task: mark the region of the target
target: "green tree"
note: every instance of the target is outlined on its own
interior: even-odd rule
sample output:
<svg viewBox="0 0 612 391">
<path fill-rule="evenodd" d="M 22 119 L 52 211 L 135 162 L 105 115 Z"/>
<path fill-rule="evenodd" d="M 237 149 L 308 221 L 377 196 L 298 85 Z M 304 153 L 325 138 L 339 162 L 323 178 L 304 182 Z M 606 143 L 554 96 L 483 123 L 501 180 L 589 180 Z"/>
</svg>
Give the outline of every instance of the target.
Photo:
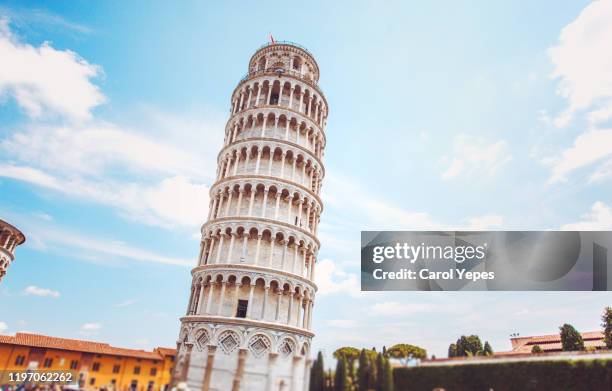
<svg viewBox="0 0 612 391">
<path fill-rule="evenodd" d="M 358 359 L 360 354 L 360 350 L 356 348 L 352 347 L 342 347 L 334 351 L 333 355 L 337 360 L 341 357 L 344 357 L 348 365 L 347 369 L 348 375 L 353 383 L 355 383 L 355 371 L 354 364 Z"/>
<path fill-rule="evenodd" d="M 534 345 L 531 350 L 531 353 L 534 354 L 542 353 L 543 351 L 539 345 Z"/>
<path fill-rule="evenodd" d="M 376 377 L 375 390 L 378 391 L 382 391 L 382 379 L 384 376 L 384 363 L 385 357 L 381 354 L 377 354 L 376 359 Z"/>
<path fill-rule="evenodd" d="M 477 335 L 471 335 L 469 336 L 462 336 L 457 340 L 456 345 L 456 352 L 458 357 L 465 356 L 475 356 L 483 354 L 483 347 L 482 343 L 480 339 Z"/>
<path fill-rule="evenodd" d="M 319 351 L 311 369 L 309 391 L 326 391 L 325 380 L 325 372 L 324 368 L 323 355 L 321 351 Z"/>
<path fill-rule="evenodd" d="M 585 350 L 584 343 L 583 339 L 581 335 L 573 326 L 568 324 L 564 324 L 564 325 L 560 327 L 560 334 L 562 346 L 562 351 L 581 351 Z"/>
<path fill-rule="evenodd" d="M 483 355 L 488 356 L 493 356 L 494 354 L 493 350 L 491 346 L 488 341 L 485 341 L 485 343 L 483 349 Z"/>
<path fill-rule="evenodd" d="M 364 391 L 368 389 L 368 379 L 370 370 L 368 357 L 366 353 L 366 349 L 362 349 L 360 353 L 358 364 L 357 375 L 357 390 Z"/>
<path fill-rule="evenodd" d="M 457 346 L 455 343 L 451 343 L 449 346 L 448 351 L 448 358 L 457 357 Z"/>
<path fill-rule="evenodd" d="M 612 349 L 612 307 L 608 306 L 604 310 L 602 317 L 602 324 L 604 336 L 604 343 L 608 349 Z"/>
<path fill-rule="evenodd" d="M 383 365 L 381 377 L 380 381 L 381 383 L 381 391 L 393 391 L 394 386 L 393 381 L 393 375 L 392 368 L 390 362 L 386 357 L 382 357 L 383 361 Z"/>
<path fill-rule="evenodd" d="M 408 344 L 396 344 L 389 348 L 387 351 L 388 356 L 392 358 L 399 359 L 401 363 L 403 359 L 403 365 L 407 366 L 408 362 L 413 359 L 423 359 L 427 357 L 426 350 L 420 347 Z"/>
<path fill-rule="evenodd" d="M 346 358 L 341 355 L 337 361 L 336 371 L 334 377 L 334 386 L 333 391 L 350 391 L 349 384 L 347 366 L 348 366 Z"/>
</svg>

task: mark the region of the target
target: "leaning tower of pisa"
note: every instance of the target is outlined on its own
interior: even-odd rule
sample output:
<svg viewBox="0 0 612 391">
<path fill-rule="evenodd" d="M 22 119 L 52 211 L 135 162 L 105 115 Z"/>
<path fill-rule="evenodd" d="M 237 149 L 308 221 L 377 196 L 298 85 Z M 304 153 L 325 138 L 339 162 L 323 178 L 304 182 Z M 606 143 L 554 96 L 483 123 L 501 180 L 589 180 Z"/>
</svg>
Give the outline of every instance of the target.
<svg viewBox="0 0 612 391">
<path fill-rule="evenodd" d="M 226 126 L 224 144 L 218 156 L 217 180 L 212 187 L 208 220 L 201 229 L 202 237 L 198 264 L 192 271 L 192 288 L 186 316 L 182 318 L 174 376 L 176 381 L 185 381 L 191 390 L 307 391 L 311 363 L 310 348 L 313 335 L 311 323 L 316 287 L 313 281 L 318 250 L 317 229 L 323 206 L 319 195 L 324 174 L 322 158 L 326 140 L 324 132 L 328 110 L 326 99 L 318 86 L 319 68 L 312 54 L 298 44 L 274 41 L 258 49 L 250 59 L 247 73 L 232 93 L 230 116 Z"/>
</svg>

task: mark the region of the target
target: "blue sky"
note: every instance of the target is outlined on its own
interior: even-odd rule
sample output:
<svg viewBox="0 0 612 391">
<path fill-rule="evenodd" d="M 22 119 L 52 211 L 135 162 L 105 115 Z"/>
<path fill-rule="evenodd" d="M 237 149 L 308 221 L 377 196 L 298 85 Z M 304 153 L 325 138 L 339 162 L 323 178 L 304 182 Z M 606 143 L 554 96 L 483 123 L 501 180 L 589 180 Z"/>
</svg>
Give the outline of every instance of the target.
<svg viewBox="0 0 612 391">
<path fill-rule="evenodd" d="M 22 330 L 66 337 L 88 338 L 131 347 L 173 346 L 188 299 L 189 271 L 198 251 L 198 229 L 207 216 L 208 195 L 229 109 L 229 95 L 246 71 L 249 56 L 273 34 L 277 40 L 291 40 L 306 46 L 316 57 L 321 69 L 320 83 L 330 105 L 325 156 L 324 211 L 320 227 L 321 249 L 317 274 L 319 289 L 314 314 L 315 348 L 331 352 L 340 345 L 379 346 L 405 342 L 421 345 L 440 357 L 459 335 L 477 333 L 497 350 L 509 350 L 509 333 L 533 334 L 552 333 L 565 321 L 584 331 L 598 329 L 601 310 L 612 302 L 610 293 L 507 292 L 359 293 L 359 231 L 369 229 L 612 229 L 612 55 L 608 47 L 612 39 L 612 1 L 467 2 L 298 2 L 290 9 L 275 2 L 254 3 L 154 2 L 0 2 L 0 216 L 23 229 L 28 237 L 0 288 L 0 332 L 10 334 Z"/>
</svg>

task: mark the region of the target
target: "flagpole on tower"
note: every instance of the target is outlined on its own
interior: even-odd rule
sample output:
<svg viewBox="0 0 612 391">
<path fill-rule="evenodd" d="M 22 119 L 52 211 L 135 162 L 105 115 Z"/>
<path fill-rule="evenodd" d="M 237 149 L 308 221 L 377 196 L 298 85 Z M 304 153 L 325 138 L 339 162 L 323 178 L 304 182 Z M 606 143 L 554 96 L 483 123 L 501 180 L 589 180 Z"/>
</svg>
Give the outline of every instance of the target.
<svg viewBox="0 0 612 391">
<path fill-rule="evenodd" d="M 271 44 L 275 44 L 275 42 L 274 38 L 270 32 L 269 36 L 270 42 Z"/>
</svg>

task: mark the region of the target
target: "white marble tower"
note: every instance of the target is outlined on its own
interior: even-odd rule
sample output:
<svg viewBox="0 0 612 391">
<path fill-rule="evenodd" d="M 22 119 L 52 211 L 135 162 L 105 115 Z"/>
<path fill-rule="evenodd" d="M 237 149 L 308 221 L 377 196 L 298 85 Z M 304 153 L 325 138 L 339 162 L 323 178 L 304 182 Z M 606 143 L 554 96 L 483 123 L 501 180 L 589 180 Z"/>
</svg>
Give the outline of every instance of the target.
<svg viewBox="0 0 612 391">
<path fill-rule="evenodd" d="M 25 236 L 20 230 L 8 223 L 0 219 L 0 283 L 6 273 L 9 266 L 14 260 L 15 258 L 14 254 L 15 248 L 25 242 Z"/>
<path fill-rule="evenodd" d="M 218 156 L 218 177 L 210 192 L 211 198 L 208 221 L 203 225 L 199 263 L 192 271 L 192 289 L 186 316 L 181 319 L 181 330 L 177 343 L 179 352 L 175 369 L 175 381 L 185 381 L 190 389 L 268 391 L 307 391 L 311 363 L 310 350 L 312 337 L 311 322 L 316 286 L 313 282 L 318 249 L 317 229 L 323 206 L 319 195 L 324 174 L 322 158 L 326 141 L 324 131 L 328 110 L 326 99 L 318 86 L 319 68 L 313 56 L 303 47 L 289 42 L 273 42 L 258 49 L 250 59 L 247 75 L 240 81 L 232 94 L 230 116 L 225 129 L 225 143 Z"/>
</svg>

